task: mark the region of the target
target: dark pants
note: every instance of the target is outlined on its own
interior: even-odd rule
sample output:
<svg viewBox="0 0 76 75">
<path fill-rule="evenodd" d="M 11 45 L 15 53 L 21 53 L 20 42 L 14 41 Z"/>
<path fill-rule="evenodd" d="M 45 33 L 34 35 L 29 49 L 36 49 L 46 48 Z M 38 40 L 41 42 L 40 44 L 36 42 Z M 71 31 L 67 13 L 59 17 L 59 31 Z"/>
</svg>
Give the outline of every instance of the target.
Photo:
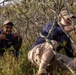
<svg viewBox="0 0 76 75">
<path fill-rule="evenodd" d="M 10 54 L 12 54 L 17 58 L 19 54 L 19 51 L 14 50 L 10 50 L 9 53 Z M 4 49 L 0 49 L 0 56 L 4 56 L 3 55 L 5 51 Z"/>
<path fill-rule="evenodd" d="M 0 56 L 4 56 L 3 55 L 5 51 L 4 49 L 0 49 Z"/>
</svg>

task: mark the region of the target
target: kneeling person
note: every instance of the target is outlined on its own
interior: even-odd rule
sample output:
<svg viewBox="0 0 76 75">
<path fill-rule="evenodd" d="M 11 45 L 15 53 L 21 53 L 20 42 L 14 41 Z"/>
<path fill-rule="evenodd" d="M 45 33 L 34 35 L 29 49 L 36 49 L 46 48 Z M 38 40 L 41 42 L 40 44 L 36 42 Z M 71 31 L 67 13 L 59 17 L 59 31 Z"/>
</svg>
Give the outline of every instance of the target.
<svg viewBox="0 0 76 75">
<path fill-rule="evenodd" d="M 76 70 L 76 61 L 73 60 L 73 59 L 75 56 L 75 51 L 73 50 L 70 38 L 64 33 L 66 32 L 68 33 L 74 30 L 75 28 L 76 30 L 76 26 L 73 27 L 71 19 L 73 19 L 73 21 L 76 17 L 70 13 L 69 13 L 65 10 L 66 11 L 62 11 L 59 16 L 60 18 L 58 19 L 60 19 L 58 23 L 56 22 L 49 37 L 47 38 L 51 41 L 52 45 L 48 43 L 46 42 L 44 38 L 43 38 L 39 35 L 36 41 L 33 45 L 31 49 L 28 54 L 28 58 L 30 62 L 31 61 L 34 65 L 35 64 L 39 66 L 38 75 L 46 75 L 46 69 L 48 64 L 52 64 L 50 63 L 53 58 L 54 57 L 55 57 L 54 60 L 58 59 L 58 56 L 56 55 L 55 54 L 52 46 L 53 45 L 55 50 L 59 53 L 61 49 L 65 48 L 64 49 L 66 53 L 66 57 L 65 55 L 60 55 L 60 57 L 64 60 L 66 64 L 70 66 L 73 70 Z M 49 21 L 43 29 L 41 33 L 42 35 L 47 36 L 49 32 L 50 28 L 51 30 L 52 23 L 50 22 Z"/>
<path fill-rule="evenodd" d="M 18 53 L 22 43 L 22 39 L 20 35 L 18 34 L 13 34 L 12 31 L 14 25 L 11 21 L 7 20 L 3 23 L 2 29 L 0 31 L 0 56 L 4 56 L 3 55 L 5 51 L 6 50 L 12 46 L 13 46 L 13 47 L 15 50 L 14 54 L 16 58 L 17 56 L 18 58 Z"/>
</svg>

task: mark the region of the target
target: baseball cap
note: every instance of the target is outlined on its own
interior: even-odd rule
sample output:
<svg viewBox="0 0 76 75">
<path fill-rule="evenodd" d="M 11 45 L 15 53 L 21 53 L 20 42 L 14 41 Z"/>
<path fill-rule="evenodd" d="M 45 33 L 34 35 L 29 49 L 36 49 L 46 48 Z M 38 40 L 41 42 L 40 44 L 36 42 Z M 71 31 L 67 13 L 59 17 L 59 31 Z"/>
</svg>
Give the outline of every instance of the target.
<svg viewBox="0 0 76 75">
<path fill-rule="evenodd" d="M 76 19 L 76 16 L 71 13 L 70 13 L 66 10 L 62 11 L 61 12 L 59 15 L 60 17 L 64 17 L 64 19 L 66 19 L 71 18 Z"/>
<path fill-rule="evenodd" d="M 4 25 L 13 25 L 11 26 L 15 25 L 9 20 L 5 20 L 3 24 Z"/>
</svg>

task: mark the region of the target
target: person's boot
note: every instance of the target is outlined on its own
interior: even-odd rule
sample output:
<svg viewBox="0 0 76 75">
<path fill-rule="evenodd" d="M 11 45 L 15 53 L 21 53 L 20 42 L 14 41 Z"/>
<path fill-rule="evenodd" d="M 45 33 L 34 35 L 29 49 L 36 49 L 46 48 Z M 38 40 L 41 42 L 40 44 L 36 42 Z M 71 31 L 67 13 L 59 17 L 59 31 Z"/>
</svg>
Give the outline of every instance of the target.
<svg viewBox="0 0 76 75">
<path fill-rule="evenodd" d="M 39 74 L 35 74 L 38 75 L 49 75 L 46 73 L 41 73 Z"/>
<path fill-rule="evenodd" d="M 48 75 L 45 69 L 44 69 L 40 71 L 35 75 Z"/>
</svg>

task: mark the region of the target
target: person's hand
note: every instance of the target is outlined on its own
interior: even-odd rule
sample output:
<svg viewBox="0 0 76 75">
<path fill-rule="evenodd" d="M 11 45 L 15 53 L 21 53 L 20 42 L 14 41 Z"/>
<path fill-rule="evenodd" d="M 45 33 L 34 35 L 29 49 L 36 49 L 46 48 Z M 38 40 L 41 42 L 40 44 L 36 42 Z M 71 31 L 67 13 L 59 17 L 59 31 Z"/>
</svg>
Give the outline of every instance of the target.
<svg viewBox="0 0 76 75">
<path fill-rule="evenodd" d="M 14 33 L 14 38 L 22 39 L 21 35 L 18 33 Z"/>
<path fill-rule="evenodd" d="M 76 57 L 76 49 L 73 53 L 74 57 Z"/>
<path fill-rule="evenodd" d="M 3 39 L 7 40 L 9 39 L 7 39 L 5 34 L 0 34 L 0 40 L 5 40 Z"/>
</svg>

